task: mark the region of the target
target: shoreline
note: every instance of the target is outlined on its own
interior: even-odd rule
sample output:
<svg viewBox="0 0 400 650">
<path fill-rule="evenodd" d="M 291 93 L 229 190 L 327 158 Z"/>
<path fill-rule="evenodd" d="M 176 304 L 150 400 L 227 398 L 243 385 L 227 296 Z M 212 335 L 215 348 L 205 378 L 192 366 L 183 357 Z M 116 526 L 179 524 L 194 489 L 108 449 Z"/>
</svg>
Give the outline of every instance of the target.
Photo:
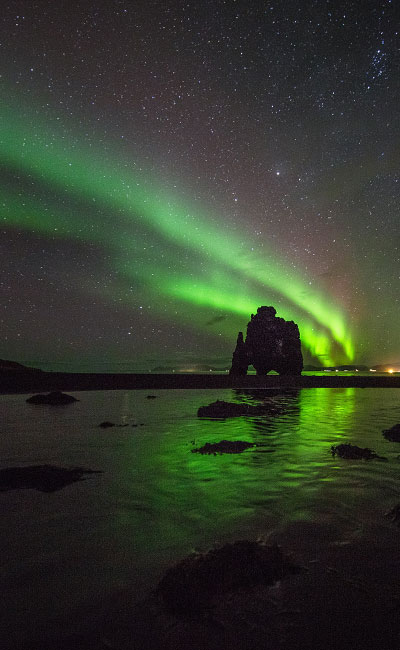
<svg viewBox="0 0 400 650">
<path fill-rule="evenodd" d="M 73 373 L 47 372 L 33 369 L 27 372 L 9 371 L 0 373 L 0 394 L 11 394 L 54 391 L 52 390 L 71 391 L 110 390 L 175 389 L 288 389 L 315 388 L 400 388 L 400 376 L 330 376 L 310 375 L 290 376 L 268 375 L 264 376 L 250 375 L 240 377 L 212 374 L 160 374 L 128 373 L 124 374 L 104 373 Z"/>
</svg>

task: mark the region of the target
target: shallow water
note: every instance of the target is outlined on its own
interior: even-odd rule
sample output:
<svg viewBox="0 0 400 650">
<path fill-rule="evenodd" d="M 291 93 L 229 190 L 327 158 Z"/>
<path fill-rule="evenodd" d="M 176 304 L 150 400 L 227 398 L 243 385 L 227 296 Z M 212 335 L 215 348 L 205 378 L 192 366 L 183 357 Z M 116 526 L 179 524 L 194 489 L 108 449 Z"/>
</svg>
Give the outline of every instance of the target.
<svg viewBox="0 0 400 650">
<path fill-rule="evenodd" d="M 352 548 L 353 560 L 366 545 L 397 553 L 399 531 L 383 514 L 400 501 L 400 445 L 384 440 L 382 430 L 400 422 L 400 389 L 339 389 L 313 388 L 286 393 L 271 391 L 155 390 L 156 399 L 146 399 L 147 391 L 113 391 L 73 393 L 80 401 L 72 405 L 57 407 L 27 405 L 24 395 L 0 396 L 3 423 L 0 444 L 0 468 L 48 463 L 63 466 L 81 466 L 103 471 L 51 494 L 25 489 L 0 493 L 3 532 L 0 537 L 1 591 L 3 597 L 2 626 L 6 639 L 23 639 L 53 625 L 67 631 L 85 629 L 114 594 L 126 591 L 139 600 L 153 588 L 167 567 L 192 551 L 240 538 L 276 540 L 306 563 L 322 561 L 325 546 Z M 230 401 L 271 402 L 271 415 L 260 417 L 243 417 L 218 421 L 196 418 L 197 408 L 218 399 Z M 193 447 L 224 439 L 257 442 L 257 447 L 236 455 L 205 456 L 191 453 Z M 330 445 L 348 442 L 373 449 L 389 461 L 346 461 L 330 455 Z M 382 568 L 382 555 L 372 580 L 386 582 L 393 567 Z M 122 428 L 98 429 L 98 424 L 105 420 L 130 425 Z M 367 580 L 367 568 L 358 566 L 357 575 Z M 400 553 L 391 560 L 397 571 Z"/>
</svg>

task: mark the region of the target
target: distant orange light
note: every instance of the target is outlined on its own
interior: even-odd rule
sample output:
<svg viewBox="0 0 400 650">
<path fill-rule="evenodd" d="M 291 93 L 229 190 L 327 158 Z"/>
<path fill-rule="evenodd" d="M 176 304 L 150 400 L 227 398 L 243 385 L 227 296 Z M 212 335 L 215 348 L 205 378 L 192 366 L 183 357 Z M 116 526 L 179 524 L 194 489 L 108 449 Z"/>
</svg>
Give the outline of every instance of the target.
<svg viewBox="0 0 400 650">
<path fill-rule="evenodd" d="M 388 373 L 392 374 L 394 371 L 393 369 L 388 369 Z"/>
</svg>

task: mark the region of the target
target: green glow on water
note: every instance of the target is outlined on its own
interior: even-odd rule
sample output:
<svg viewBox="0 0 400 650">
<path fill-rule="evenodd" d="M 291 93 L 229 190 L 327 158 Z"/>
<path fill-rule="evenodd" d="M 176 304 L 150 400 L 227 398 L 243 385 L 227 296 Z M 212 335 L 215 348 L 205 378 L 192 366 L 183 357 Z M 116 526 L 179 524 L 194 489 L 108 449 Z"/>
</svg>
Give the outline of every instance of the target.
<svg viewBox="0 0 400 650">
<path fill-rule="evenodd" d="M 176 417 L 176 402 L 171 391 L 172 404 L 157 402 L 157 437 L 143 437 L 140 444 L 145 446 L 138 459 L 134 440 L 128 441 L 124 458 L 135 467 L 145 482 L 141 489 L 149 512 L 156 511 L 157 516 L 152 516 L 152 541 L 157 546 L 157 536 L 169 547 L 179 543 L 179 535 L 185 540 L 192 539 L 193 531 L 199 525 L 198 516 L 207 524 L 202 527 L 201 540 L 206 547 L 222 540 L 240 535 L 262 536 L 287 521 L 312 520 L 323 503 L 325 490 L 335 490 L 335 482 L 344 480 L 334 469 L 338 461 L 331 458 L 330 447 L 345 439 L 353 440 L 359 433 L 357 423 L 363 415 L 368 399 L 363 403 L 365 392 L 355 388 L 335 389 L 321 388 L 287 392 L 270 397 L 268 391 L 218 391 L 203 391 L 200 399 L 197 391 L 184 391 L 183 412 Z M 244 417 L 219 420 L 196 419 L 195 412 L 198 405 L 213 402 L 216 398 L 257 404 L 265 398 L 275 406 L 275 411 L 269 415 L 251 418 Z M 255 442 L 258 446 L 241 454 L 203 455 L 190 453 L 192 448 L 225 439 Z M 179 513 L 171 514 L 171 504 L 179 504 Z M 187 412 L 188 404 L 192 410 Z"/>
</svg>

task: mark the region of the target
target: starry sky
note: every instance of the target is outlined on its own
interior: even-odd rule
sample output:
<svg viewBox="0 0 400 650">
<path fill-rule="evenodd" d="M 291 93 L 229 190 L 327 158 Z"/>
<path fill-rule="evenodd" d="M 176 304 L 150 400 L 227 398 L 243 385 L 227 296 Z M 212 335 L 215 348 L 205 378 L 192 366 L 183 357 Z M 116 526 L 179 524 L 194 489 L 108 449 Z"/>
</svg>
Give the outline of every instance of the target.
<svg viewBox="0 0 400 650">
<path fill-rule="evenodd" d="M 17 0 L 5 3 L 0 16 L 1 96 L 0 110 L 1 246 L 0 357 L 43 367 L 113 371 L 144 368 L 163 363 L 229 362 L 237 337 L 259 305 L 274 305 L 278 315 L 299 324 L 305 363 L 374 363 L 400 360 L 398 325 L 400 288 L 399 67 L 400 4 L 397 0 L 349 1 L 136 0 L 80 1 Z"/>
</svg>

